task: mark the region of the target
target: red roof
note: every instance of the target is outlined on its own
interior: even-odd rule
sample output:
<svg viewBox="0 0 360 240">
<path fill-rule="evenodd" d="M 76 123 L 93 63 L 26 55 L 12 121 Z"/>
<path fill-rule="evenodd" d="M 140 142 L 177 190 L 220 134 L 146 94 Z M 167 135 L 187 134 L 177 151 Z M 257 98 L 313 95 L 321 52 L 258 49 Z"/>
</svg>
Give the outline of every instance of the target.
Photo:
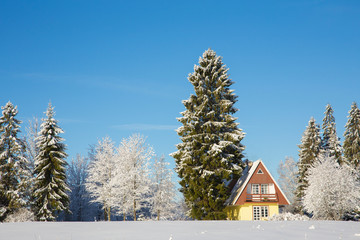
<svg viewBox="0 0 360 240">
<path fill-rule="evenodd" d="M 237 182 L 233 188 L 230 197 L 226 202 L 227 205 L 242 205 L 246 202 L 276 202 L 280 205 L 290 205 L 288 200 L 266 167 L 261 160 L 258 160 L 253 163 L 251 167 L 245 168 L 243 175 Z M 251 194 L 248 190 L 251 186 L 251 184 L 267 184 L 274 188 L 274 192 L 267 194 Z"/>
</svg>

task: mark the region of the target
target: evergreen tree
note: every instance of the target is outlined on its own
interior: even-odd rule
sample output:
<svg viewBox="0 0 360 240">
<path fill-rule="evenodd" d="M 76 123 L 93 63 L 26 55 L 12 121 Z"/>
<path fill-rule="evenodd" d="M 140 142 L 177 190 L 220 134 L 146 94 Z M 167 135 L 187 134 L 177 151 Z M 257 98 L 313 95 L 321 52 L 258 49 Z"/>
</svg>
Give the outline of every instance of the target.
<svg viewBox="0 0 360 240">
<path fill-rule="evenodd" d="M 360 111 L 355 102 L 351 105 L 351 109 L 349 112 L 348 120 L 345 126 L 345 130 L 344 137 L 345 137 L 343 146 L 344 150 L 344 157 L 346 162 L 350 165 L 355 168 L 360 168 Z"/>
<path fill-rule="evenodd" d="M 35 213 L 36 219 L 42 221 L 54 221 L 57 215 L 61 211 L 68 211 L 69 207 L 69 197 L 67 193 L 70 190 L 66 182 L 66 163 L 65 158 L 67 157 L 65 143 L 61 143 L 65 140 L 58 135 L 64 132 L 58 125 L 58 121 L 54 119 L 55 113 L 50 102 L 46 114 L 47 118 L 42 119 L 39 136 L 36 141 L 40 153 L 36 156 L 35 169 L 36 176 L 35 183 L 35 189 L 38 189 L 34 192 L 35 206 L 36 211 Z"/>
<path fill-rule="evenodd" d="M 189 99 L 183 101 L 186 110 L 181 113 L 183 117 L 177 119 L 183 124 L 177 131 L 182 141 L 177 147 L 178 151 L 172 154 L 176 162 L 176 170 L 180 178 L 181 191 L 184 195 L 185 201 L 191 210 L 191 217 L 198 219 L 225 219 L 224 204 L 229 195 L 229 190 L 225 182 L 230 179 L 240 177 L 242 170 L 242 161 L 244 146 L 240 143 L 244 136 L 243 131 L 238 128 L 238 123 L 235 122 L 236 118 L 232 116 L 237 110 L 234 106 L 237 97 L 229 87 L 234 83 L 229 79 L 228 70 L 222 61 L 222 57 L 216 55 L 214 51 L 209 49 L 203 53 L 203 57 L 199 59 L 199 65 L 194 65 L 194 72 L 189 75 L 188 79 L 194 88 L 195 94 L 192 94 Z"/>
<path fill-rule="evenodd" d="M 314 163 L 318 157 L 321 152 L 320 146 L 321 142 L 320 133 L 320 127 L 315 123 L 315 119 L 311 118 L 305 131 L 302 137 L 301 143 L 299 146 L 300 150 L 299 151 L 298 174 L 298 182 L 295 194 L 297 199 L 296 207 L 300 208 L 296 210 L 301 212 L 302 208 L 300 204 L 298 204 L 304 196 L 304 191 L 308 186 L 307 175 L 308 177 L 308 170 Z"/>
<path fill-rule="evenodd" d="M 21 121 L 15 118 L 18 112 L 16 105 L 15 107 L 10 101 L 2 108 L 2 116 L 0 119 L 0 221 L 3 221 L 7 215 L 22 207 L 26 204 L 26 187 L 30 176 L 27 166 L 27 161 L 24 154 L 25 150 L 25 146 L 18 136 Z"/>
<path fill-rule="evenodd" d="M 322 150 L 330 157 L 334 156 L 334 158 L 339 162 L 337 163 L 342 164 L 342 149 L 339 138 L 337 137 L 335 119 L 333 115 L 333 110 L 330 104 L 329 103 L 326 107 L 325 116 L 323 119 L 323 123 L 322 127 L 323 131 L 323 136 L 322 140 L 321 145 Z"/>
</svg>

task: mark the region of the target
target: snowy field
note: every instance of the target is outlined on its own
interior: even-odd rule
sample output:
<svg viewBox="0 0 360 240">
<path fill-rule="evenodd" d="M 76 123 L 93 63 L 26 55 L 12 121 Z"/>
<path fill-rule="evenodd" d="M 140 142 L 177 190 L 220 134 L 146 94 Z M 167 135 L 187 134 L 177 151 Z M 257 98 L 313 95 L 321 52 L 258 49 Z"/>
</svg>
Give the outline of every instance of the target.
<svg viewBox="0 0 360 240">
<path fill-rule="evenodd" d="M 138 239 L 175 240 L 192 240 L 203 239 L 210 240 L 233 239 L 284 239 L 288 240 L 303 239 L 328 239 L 356 239 L 360 240 L 360 222 L 309 221 L 262 222 L 218 221 L 162 221 L 158 222 L 152 221 L 144 222 L 94 222 L 82 223 L 78 222 L 72 223 L 67 222 L 43 223 L 38 222 L 34 223 L 6 223 L 0 224 L 0 239 L 3 240 L 134 240 Z"/>
</svg>

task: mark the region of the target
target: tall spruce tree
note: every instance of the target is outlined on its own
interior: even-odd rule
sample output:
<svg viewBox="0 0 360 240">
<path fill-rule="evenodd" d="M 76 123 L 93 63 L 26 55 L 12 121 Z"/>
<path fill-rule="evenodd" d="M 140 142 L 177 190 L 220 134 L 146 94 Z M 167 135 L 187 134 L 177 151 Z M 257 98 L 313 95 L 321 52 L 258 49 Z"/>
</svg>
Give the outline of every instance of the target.
<svg viewBox="0 0 360 240">
<path fill-rule="evenodd" d="M 344 157 L 346 162 L 350 165 L 355 168 L 360 168 L 360 111 L 356 103 L 354 102 L 351 107 L 346 125 L 345 126 L 345 130 L 344 137 L 345 137 L 343 145 L 344 151 Z"/>
<path fill-rule="evenodd" d="M 16 106 L 15 106 L 9 101 L 2 109 L 2 115 L 0 119 L 0 221 L 3 221 L 7 215 L 12 213 L 17 209 L 25 205 L 26 199 L 25 191 L 27 182 L 30 176 L 27 166 L 27 161 L 24 154 L 25 150 L 25 146 L 21 139 L 17 136 L 20 131 L 20 122 L 16 117 L 18 111 Z"/>
<path fill-rule="evenodd" d="M 342 159 L 342 149 L 339 138 L 337 137 L 335 119 L 333 115 L 333 110 L 330 104 L 328 104 L 324 113 L 325 117 L 323 119 L 323 123 L 322 127 L 323 131 L 323 135 L 321 145 L 322 150 L 330 157 L 334 156 L 334 157 L 339 164 L 342 164 L 343 160 Z"/>
<path fill-rule="evenodd" d="M 199 65 L 194 65 L 194 72 L 189 75 L 188 79 L 194 88 L 195 94 L 192 94 L 189 99 L 183 101 L 186 110 L 181 113 L 183 117 L 177 119 L 184 125 L 176 131 L 181 138 L 182 142 L 176 146 L 178 151 L 172 154 L 176 162 L 176 170 L 180 178 L 181 191 L 190 210 L 191 217 L 197 219 L 225 219 L 224 207 L 224 203 L 229 196 L 229 190 L 225 182 L 230 179 L 238 177 L 241 175 L 243 163 L 242 162 L 244 146 L 240 142 L 244 138 L 244 134 L 242 130 L 238 128 L 238 123 L 235 122 L 236 118 L 232 116 L 237 110 L 234 106 L 237 97 L 229 87 L 234 83 L 229 79 L 228 70 L 222 61 L 222 57 L 216 55 L 215 51 L 208 49 L 199 60 Z"/>
<path fill-rule="evenodd" d="M 67 193 L 70 190 L 66 182 L 66 163 L 65 159 L 67 156 L 65 149 L 64 139 L 59 136 L 63 131 L 58 125 L 58 121 L 54 119 L 55 113 L 50 102 L 46 114 L 47 118 L 42 119 L 39 136 L 37 139 L 37 146 L 39 149 L 39 153 L 36 157 L 35 168 L 36 177 L 35 182 L 35 189 L 38 189 L 34 192 L 35 206 L 36 211 L 35 213 L 36 219 L 42 221 L 54 221 L 57 215 L 62 211 L 68 211 L 69 207 L 69 197 Z"/>
<path fill-rule="evenodd" d="M 295 194 L 297 202 L 296 203 L 296 211 L 302 211 L 301 200 L 303 199 L 305 190 L 308 186 L 307 175 L 308 177 L 308 170 L 315 162 L 321 152 L 321 148 L 320 128 L 318 124 L 316 124 L 315 119 L 311 118 L 305 130 L 301 140 L 301 144 L 298 146 L 299 148 L 298 177 L 298 182 Z"/>
</svg>

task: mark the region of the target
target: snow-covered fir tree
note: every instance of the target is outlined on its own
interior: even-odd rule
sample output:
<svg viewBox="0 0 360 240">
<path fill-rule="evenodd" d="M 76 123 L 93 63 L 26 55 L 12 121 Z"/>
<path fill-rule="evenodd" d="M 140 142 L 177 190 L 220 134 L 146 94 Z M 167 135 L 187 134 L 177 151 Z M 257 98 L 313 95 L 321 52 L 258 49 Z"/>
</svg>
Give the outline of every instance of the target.
<svg viewBox="0 0 360 240">
<path fill-rule="evenodd" d="M 347 122 L 345 126 L 344 141 L 343 145 L 344 153 L 344 158 L 346 162 L 350 165 L 355 168 L 359 168 L 360 170 L 360 111 L 356 103 L 354 102 L 351 107 L 349 113 Z"/>
<path fill-rule="evenodd" d="M 54 119 L 55 113 L 51 103 L 49 103 L 46 113 L 46 118 L 42 119 L 39 136 L 36 140 L 39 151 L 38 155 L 36 156 L 35 169 L 36 176 L 34 197 L 36 213 L 35 214 L 36 219 L 42 221 L 54 221 L 60 212 L 68 211 L 69 207 L 69 197 L 67 193 L 70 190 L 67 184 L 66 173 L 66 167 L 67 163 L 64 159 L 67 157 L 65 144 L 63 143 L 64 139 L 58 135 L 63 134 L 63 131 L 58 125 L 58 121 Z"/>
<path fill-rule="evenodd" d="M 308 170 L 317 159 L 321 152 L 321 147 L 320 128 L 318 124 L 316 124 L 315 119 L 311 118 L 309 121 L 308 125 L 305 130 L 301 140 L 301 144 L 298 146 L 299 148 L 298 175 L 296 192 L 295 193 L 296 199 L 299 204 L 304 196 L 304 191 L 308 186 L 308 182 L 307 178 L 308 174 Z M 296 204 L 300 207 L 296 210 L 301 212 L 301 205 Z"/>
<path fill-rule="evenodd" d="M 28 169 L 28 164 L 24 154 L 25 150 L 25 146 L 22 140 L 17 136 L 20 131 L 20 126 L 21 122 L 15 117 L 18 113 L 17 107 L 15 106 L 9 101 L 2 109 L 2 115 L 0 118 L 0 221 L 4 220 L 8 214 L 12 214 L 18 209 L 25 206 L 28 196 L 26 191 L 30 176 Z"/>
<path fill-rule="evenodd" d="M 316 162 L 308 170 L 308 177 L 307 175 L 308 186 L 305 190 L 305 194 L 303 200 L 304 209 L 310 213 L 312 213 L 315 219 L 334 220 L 339 220 L 343 217 L 345 213 L 353 210 L 359 205 L 360 199 L 360 185 L 358 181 L 359 176 L 352 168 L 345 164 L 340 166 L 334 156 L 330 157 L 325 154 L 321 154 Z"/>
<path fill-rule="evenodd" d="M 150 196 L 151 184 L 149 164 L 151 159 L 154 155 L 153 149 L 147 145 L 144 137 L 138 134 L 135 134 L 126 139 L 123 139 L 118 149 L 117 163 L 115 183 L 118 185 L 118 209 L 119 213 L 124 215 L 124 221 L 125 219 L 125 215 L 130 213 L 132 210 L 133 218 L 136 222 L 139 210 L 150 209 Z"/>
<path fill-rule="evenodd" d="M 88 160 L 79 154 L 77 154 L 75 158 L 72 159 L 67 168 L 67 174 L 68 184 L 71 191 L 69 194 L 70 200 L 70 206 L 69 206 L 71 213 L 71 220 L 76 221 L 81 221 L 90 220 L 88 215 L 90 206 L 90 200 L 88 192 L 86 190 L 85 183 L 87 178 L 88 172 L 87 173 L 88 167 Z"/>
<path fill-rule="evenodd" d="M 176 206 L 175 197 L 176 192 L 175 185 L 172 178 L 173 173 L 171 169 L 169 169 L 169 163 L 165 161 L 165 157 L 161 156 L 160 158 L 155 158 L 155 162 L 152 169 L 153 174 L 153 188 L 152 211 L 154 216 L 156 216 L 157 220 L 164 219 L 172 219 L 173 211 Z"/>
<path fill-rule="evenodd" d="M 195 94 L 192 94 L 189 99 L 183 101 L 186 110 L 180 114 L 184 117 L 178 118 L 182 125 L 177 131 L 182 142 L 176 146 L 178 151 L 172 154 L 176 162 L 176 170 L 180 178 L 181 191 L 185 197 L 185 201 L 191 210 L 191 217 L 198 219 L 225 219 L 224 204 L 229 195 L 229 190 L 225 182 L 230 179 L 240 177 L 242 170 L 242 162 L 244 146 L 241 144 L 244 134 L 242 130 L 238 128 L 238 123 L 234 122 L 238 119 L 231 115 L 238 111 L 234 106 L 237 97 L 230 88 L 233 83 L 229 78 L 228 70 L 222 61 L 222 57 L 216 55 L 215 51 L 207 49 L 199 60 L 199 65 L 194 65 L 194 72 L 189 75 L 188 79 L 194 88 Z"/>
<path fill-rule="evenodd" d="M 322 124 L 323 133 L 321 145 L 322 151 L 326 152 L 330 157 L 334 156 L 337 161 L 341 164 L 342 164 L 342 149 L 339 138 L 338 137 L 336 132 L 336 128 L 335 119 L 333 115 L 333 110 L 330 104 L 326 105 L 325 116 L 323 119 L 323 126 Z"/>
<path fill-rule="evenodd" d="M 105 137 L 102 141 L 99 142 L 96 148 L 95 158 L 89 165 L 88 172 L 88 176 L 85 185 L 86 185 L 86 189 L 89 193 L 92 199 L 91 202 L 97 203 L 101 204 L 104 211 L 104 215 L 106 220 L 111 221 L 111 215 L 112 209 L 117 208 L 117 196 L 118 192 L 117 185 L 114 179 L 117 171 L 117 166 L 114 149 L 114 143 L 109 137 Z"/>
<path fill-rule="evenodd" d="M 283 191 L 286 196 L 290 201 L 291 205 L 286 207 L 286 210 L 292 212 L 294 207 L 295 201 L 295 191 L 297 186 L 297 182 L 298 166 L 293 157 L 286 157 L 284 162 L 280 161 L 277 171 L 279 176 L 278 180 L 280 187 Z"/>
</svg>

